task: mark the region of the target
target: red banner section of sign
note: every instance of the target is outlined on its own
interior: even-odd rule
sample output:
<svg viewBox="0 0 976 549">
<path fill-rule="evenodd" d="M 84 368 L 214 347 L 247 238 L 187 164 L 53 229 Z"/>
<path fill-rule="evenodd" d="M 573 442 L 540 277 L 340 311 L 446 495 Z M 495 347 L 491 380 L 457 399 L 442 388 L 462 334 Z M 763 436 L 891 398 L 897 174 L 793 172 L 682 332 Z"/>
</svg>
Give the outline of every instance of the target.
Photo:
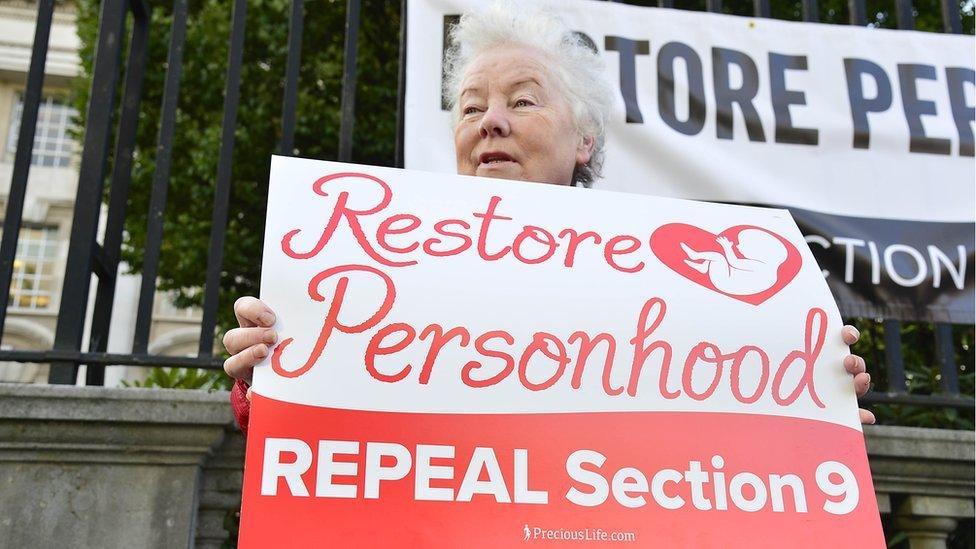
<svg viewBox="0 0 976 549">
<path fill-rule="evenodd" d="M 245 476 L 241 539 L 245 547 L 507 547 L 588 543 L 640 547 L 781 547 L 787 538 L 791 547 L 870 547 L 877 543 L 880 525 L 861 433 L 848 427 L 806 419 L 726 413 L 630 412 L 507 414 L 437 414 L 354 411 L 293 404 L 256 396 L 247 452 L 251 460 Z M 790 450 L 817 440 L 830 441 L 798 456 Z"/>
</svg>

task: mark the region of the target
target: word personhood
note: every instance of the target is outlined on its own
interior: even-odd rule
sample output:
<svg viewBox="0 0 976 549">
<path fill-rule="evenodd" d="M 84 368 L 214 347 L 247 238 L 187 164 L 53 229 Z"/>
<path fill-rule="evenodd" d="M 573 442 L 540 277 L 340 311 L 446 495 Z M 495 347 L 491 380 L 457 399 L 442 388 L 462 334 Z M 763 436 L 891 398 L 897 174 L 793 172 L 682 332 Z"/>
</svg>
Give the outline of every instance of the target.
<svg viewBox="0 0 976 549">
<path fill-rule="evenodd" d="M 880 547 L 884 543 L 850 376 L 843 369 L 842 323 L 822 275 L 788 212 L 529 183 L 273 157 L 260 297 L 277 313 L 279 342 L 255 372 L 245 471 L 241 547 L 287 546 L 398 547 L 512 547 L 536 543 L 687 547 Z"/>
</svg>

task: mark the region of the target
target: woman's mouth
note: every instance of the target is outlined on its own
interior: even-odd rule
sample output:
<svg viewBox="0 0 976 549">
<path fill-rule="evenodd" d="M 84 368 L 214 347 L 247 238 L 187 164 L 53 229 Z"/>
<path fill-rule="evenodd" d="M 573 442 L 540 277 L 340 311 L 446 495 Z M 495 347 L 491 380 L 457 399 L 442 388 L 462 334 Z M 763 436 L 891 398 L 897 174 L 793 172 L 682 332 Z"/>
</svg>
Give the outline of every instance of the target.
<svg viewBox="0 0 976 549">
<path fill-rule="evenodd" d="M 511 162 L 515 162 L 514 158 L 507 154 L 502 152 L 489 152 L 483 153 L 479 156 L 479 165 L 484 166 L 498 165 L 504 163 Z"/>
</svg>

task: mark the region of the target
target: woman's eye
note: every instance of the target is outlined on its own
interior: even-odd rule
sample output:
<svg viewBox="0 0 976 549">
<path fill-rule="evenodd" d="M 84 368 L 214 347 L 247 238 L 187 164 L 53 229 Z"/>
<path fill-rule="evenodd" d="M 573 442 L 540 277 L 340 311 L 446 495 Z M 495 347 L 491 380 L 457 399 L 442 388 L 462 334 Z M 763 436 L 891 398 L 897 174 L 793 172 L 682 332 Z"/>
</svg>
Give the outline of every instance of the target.
<svg viewBox="0 0 976 549">
<path fill-rule="evenodd" d="M 515 102 L 514 106 L 518 108 L 521 107 L 526 107 L 534 105 L 534 104 L 531 100 L 525 99 L 520 99 Z"/>
<path fill-rule="evenodd" d="M 462 114 L 465 115 L 473 114 L 479 112 L 479 111 L 478 107 L 472 106 L 467 106 L 469 107 L 465 107 L 462 111 Z"/>
</svg>

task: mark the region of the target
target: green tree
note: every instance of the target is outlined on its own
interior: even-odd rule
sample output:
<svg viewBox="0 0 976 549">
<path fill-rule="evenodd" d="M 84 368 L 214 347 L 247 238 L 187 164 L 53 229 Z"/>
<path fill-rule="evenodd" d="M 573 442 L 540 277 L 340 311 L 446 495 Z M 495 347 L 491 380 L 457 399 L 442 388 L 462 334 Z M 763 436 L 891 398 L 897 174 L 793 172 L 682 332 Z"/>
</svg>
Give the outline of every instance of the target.
<svg viewBox="0 0 976 549">
<path fill-rule="evenodd" d="M 175 131 L 158 284 L 160 289 L 177 291 L 177 305 L 201 305 L 215 187 L 232 6 L 231 0 L 191 0 Z M 231 305 L 238 296 L 258 294 L 270 157 L 278 148 L 288 30 L 289 0 L 248 0 L 238 118 L 218 322 L 224 328 L 235 325 Z M 333 160 L 337 156 L 345 13 L 345 1 L 306 1 L 294 155 Z M 378 165 L 393 165 L 396 120 L 399 24 L 399 4 L 368 0 L 363 2 L 359 41 L 354 162 Z M 153 2 L 150 47 L 134 161 L 123 258 L 136 273 L 141 269 L 144 249 L 171 21 L 170 4 Z M 80 114 L 85 112 L 97 29 L 99 1 L 83 0 L 78 2 L 78 22 L 83 72 L 77 83 L 74 103 Z"/>
<path fill-rule="evenodd" d="M 933 394 L 941 392 L 942 375 L 935 352 L 933 325 L 929 323 L 903 323 L 901 331 L 902 349 L 907 391 L 916 394 Z M 926 427 L 970 430 L 974 428 L 974 415 L 972 410 L 901 405 L 879 405 L 872 408 L 881 423 Z M 885 342 L 882 322 L 875 319 L 856 319 L 855 324 L 861 332 L 861 339 L 852 350 L 866 359 L 875 387 L 889 388 L 888 371 L 885 356 Z M 961 394 L 974 395 L 974 325 L 958 325 L 953 327 L 953 351 Z"/>
</svg>

